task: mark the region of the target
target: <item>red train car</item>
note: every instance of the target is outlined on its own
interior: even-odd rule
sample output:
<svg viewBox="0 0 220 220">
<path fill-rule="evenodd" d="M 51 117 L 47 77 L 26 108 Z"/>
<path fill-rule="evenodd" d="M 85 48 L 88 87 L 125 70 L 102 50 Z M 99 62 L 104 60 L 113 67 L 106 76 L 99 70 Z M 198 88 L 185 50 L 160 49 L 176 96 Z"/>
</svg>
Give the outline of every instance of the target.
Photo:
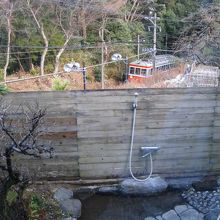
<svg viewBox="0 0 220 220">
<path fill-rule="evenodd" d="M 135 61 L 130 63 L 129 66 L 128 80 L 132 81 L 133 80 L 140 80 L 146 78 L 151 77 L 153 72 L 153 61 L 151 60 L 137 60 Z M 155 65 L 156 71 L 165 70 L 174 67 L 177 59 L 174 56 L 170 55 L 159 55 L 157 56 L 156 57 L 156 63 L 155 61 L 156 67 Z"/>
</svg>

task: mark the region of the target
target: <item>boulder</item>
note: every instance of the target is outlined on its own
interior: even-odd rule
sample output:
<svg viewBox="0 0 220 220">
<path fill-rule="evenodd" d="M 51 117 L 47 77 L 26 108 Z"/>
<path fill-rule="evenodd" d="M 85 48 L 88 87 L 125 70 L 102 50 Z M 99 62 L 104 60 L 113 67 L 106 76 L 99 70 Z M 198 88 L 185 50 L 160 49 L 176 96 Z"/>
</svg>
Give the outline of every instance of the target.
<svg viewBox="0 0 220 220">
<path fill-rule="evenodd" d="M 200 213 L 196 210 L 191 208 L 185 211 L 180 214 L 179 215 L 181 219 L 182 220 L 203 220 L 203 216 L 204 218 L 203 214 Z"/>
<path fill-rule="evenodd" d="M 175 206 L 174 210 L 175 210 L 177 214 L 179 214 L 187 210 L 189 208 L 185 205 L 178 205 L 176 206 Z"/>
<path fill-rule="evenodd" d="M 174 189 L 189 189 L 195 181 L 196 182 L 197 182 L 201 180 L 201 178 L 174 178 L 176 179 L 169 178 L 171 179 L 166 179 L 167 183 L 168 181 L 169 188 Z"/>
<path fill-rule="evenodd" d="M 220 209 L 215 209 L 210 211 L 205 215 L 204 220 L 219 220 L 220 218 Z"/>
<path fill-rule="evenodd" d="M 143 220 L 158 220 L 152 217 L 148 217 Z"/>
<path fill-rule="evenodd" d="M 171 210 L 167 212 L 162 215 L 162 218 L 165 220 L 180 220 L 180 219 L 177 214 L 174 210 Z"/>
<path fill-rule="evenodd" d="M 153 177 L 143 182 L 139 182 L 135 180 L 131 179 L 127 179 L 123 181 L 120 185 L 120 189 L 123 194 L 134 195 L 154 195 L 162 192 L 166 190 L 168 186 L 167 182 L 163 179 L 160 177 Z"/>
<path fill-rule="evenodd" d="M 80 201 L 81 200 L 75 199 L 69 199 L 62 201 L 60 204 L 61 209 L 65 212 L 70 215 L 74 218 L 79 218 L 81 215 L 81 209 L 82 205 Z"/>
<path fill-rule="evenodd" d="M 58 189 L 57 189 L 54 194 L 53 198 L 59 202 L 60 202 L 64 200 L 69 199 L 73 197 L 73 191 L 62 187 Z"/>
<path fill-rule="evenodd" d="M 114 186 L 102 186 L 104 187 L 100 187 L 97 191 L 97 193 L 104 194 L 118 194 L 119 190 L 118 187 Z"/>
<path fill-rule="evenodd" d="M 76 218 L 68 217 L 67 218 L 63 218 L 63 220 L 78 220 Z"/>
</svg>

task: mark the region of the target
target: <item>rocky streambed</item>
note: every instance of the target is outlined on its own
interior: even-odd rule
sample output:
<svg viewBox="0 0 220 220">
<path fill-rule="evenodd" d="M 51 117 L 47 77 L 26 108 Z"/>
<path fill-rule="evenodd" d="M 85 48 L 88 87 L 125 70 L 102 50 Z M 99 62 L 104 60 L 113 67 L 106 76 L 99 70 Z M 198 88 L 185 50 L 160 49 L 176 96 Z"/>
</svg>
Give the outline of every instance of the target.
<svg viewBox="0 0 220 220">
<path fill-rule="evenodd" d="M 166 181 L 160 178 L 156 177 L 144 183 L 138 183 L 132 180 L 124 180 L 121 184 L 113 186 L 106 186 L 88 187 L 80 188 L 74 191 L 63 188 L 58 189 L 53 196 L 59 203 L 62 210 L 69 215 L 68 220 L 74 219 L 87 220 L 151 220 L 220 220 L 220 188 L 219 183 L 212 187 L 208 183 L 206 187 L 200 187 L 200 185 L 191 185 L 184 189 L 175 190 L 170 188 Z"/>
</svg>

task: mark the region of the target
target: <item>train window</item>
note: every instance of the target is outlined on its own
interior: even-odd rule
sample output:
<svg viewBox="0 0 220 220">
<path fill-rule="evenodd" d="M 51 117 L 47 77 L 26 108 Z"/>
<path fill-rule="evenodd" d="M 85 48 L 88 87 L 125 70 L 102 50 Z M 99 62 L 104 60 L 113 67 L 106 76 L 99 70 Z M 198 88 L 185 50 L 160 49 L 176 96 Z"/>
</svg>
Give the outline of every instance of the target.
<svg viewBox="0 0 220 220">
<path fill-rule="evenodd" d="M 145 69 L 141 69 L 141 75 L 146 76 L 147 70 Z"/>
<path fill-rule="evenodd" d="M 135 70 L 135 68 L 134 67 L 130 67 L 130 71 L 129 72 L 130 74 L 134 74 Z"/>
<path fill-rule="evenodd" d="M 140 75 L 140 68 L 136 68 L 136 72 L 135 73 L 136 75 Z"/>
<path fill-rule="evenodd" d="M 146 76 L 149 76 L 150 74 L 150 70 L 148 69 L 146 69 Z"/>
</svg>

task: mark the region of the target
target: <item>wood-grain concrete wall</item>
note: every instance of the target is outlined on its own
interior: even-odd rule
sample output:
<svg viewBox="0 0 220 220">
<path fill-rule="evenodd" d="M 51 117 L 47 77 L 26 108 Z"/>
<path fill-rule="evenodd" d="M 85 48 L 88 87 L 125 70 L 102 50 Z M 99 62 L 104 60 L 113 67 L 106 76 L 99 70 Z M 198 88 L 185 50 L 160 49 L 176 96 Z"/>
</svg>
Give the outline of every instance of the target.
<svg viewBox="0 0 220 220">
<path fill-rule="evenodd" d="M 210 156 L 210 163 L 211 171 L 215 173 L 217 172 L 220 173 L 220 87 L 218 87 L 216 95 L 216 104 L 214 110 L 214 120 L 213 135 L 212 148 Z"/>
<path fill-rule="evenodd" d="M 11 106 L 10 108 L 21 111 L 20 105 L 25 106 L 35 106 L 37 103 L 40 107 L 48 109 L 43 129 L 43 134 L 40 139 L 43 143 L 52 145 L 55 150 L 53 159 L 43 159 L 29 158 L 26 156 L 16 156 L 16 165 L 20 168 L 26 170 L 27 166 L 35 178 L 60 179 L 64 180 L 67 179 L 78 179 L 79 175 L 77 133 L 77 126 L 76 111 L 77 113 L 75 94 L 70 92 L 26 92 L 24 93 L 10 93 L 3 97 L 1 104 L 7 106 Z"/>
<path fill-rule="evenodd" d="M 141 158 L 140 146 L 159 146 L 160 150 L 153 154 L 154 173 L 167 177 L 193 177 L 220 173 L 219 147 L 220 143 L 219 131 L 220 121 L 220 97 L 218 88 L 188 88 L 186 89 L 150 89 L 128 90 L 79 91 L 59 92 L 10 93 L 4 97 L 4 102 L 8 102 L 15 107 L 23 103 L 32 103 L 37 101 L 43 107 L 47 107 L 48 114 L 46 119 L 44 140 L 51 140 L 55 150 L 55 155 L 53 159 L 33 160 L 22 160 L 22 163 L 37 171 L 37 177 L 59 179 L 98 179 L 113 178 L 129 176 L 129 170 L 128 166 L 132 121 L 133 114 L 132 107 L 135 92 L 139 92 L 132 165 L 135 175 L 146 175 L 149 171 L 149 158 Z"/>
</svg>

